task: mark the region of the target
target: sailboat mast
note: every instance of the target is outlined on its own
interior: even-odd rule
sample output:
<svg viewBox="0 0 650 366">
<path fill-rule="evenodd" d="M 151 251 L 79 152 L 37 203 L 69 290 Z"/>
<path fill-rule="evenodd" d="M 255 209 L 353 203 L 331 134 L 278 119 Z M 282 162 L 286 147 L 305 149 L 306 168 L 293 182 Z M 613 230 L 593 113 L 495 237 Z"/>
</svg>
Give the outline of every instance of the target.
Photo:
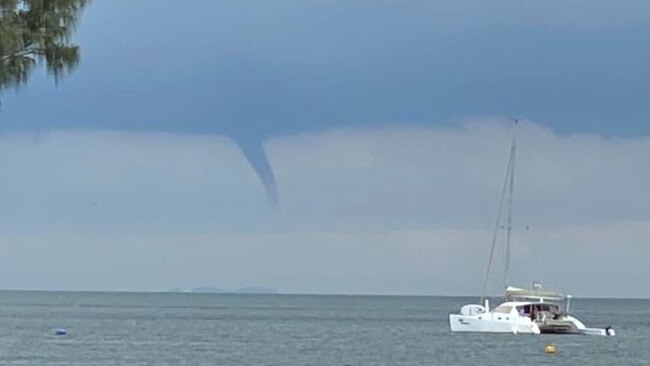
<svg viewBox="0 0 650 366">
<path fill-rule="evenodd" d="M 513 139 L 509 157 L 506 168 L 502 190 L 498 206 L 496 219 L 490 248 L 490 252 L 485 275 L 483 281 L 480 302 L 481 304 L 487 295 L 487 287 L 492 265 L 497 242 L 497 238 L 501 225 L 502 210 L 506 199 L 506 195 L 509 195 L 508 236 L 507 238 L 505 268 L 506 277 L 505 282 L 507 287 L 509 281 L 510 253 L 510 239 L 512 216 L 511 218 L 514 177 L 514 160 L 516 149 L 516 133 L 513 131 Z M 515 120 L 515 132 L 516 130 L 517 120 Z"/>
<path fill-rule="evenodd" d="M 514 188 L 516 152 L 516 130 L 518 122 L 519 121 L 515 120 L 515 125 L 510 153 L 510 162 L 509 173 L 508 209 L 506 233 L 505 257 L 504 276 L 504 287 L 507 288 L 510 284 L 511 247 L 512 221 L 512 212 Z"/>
</svg>

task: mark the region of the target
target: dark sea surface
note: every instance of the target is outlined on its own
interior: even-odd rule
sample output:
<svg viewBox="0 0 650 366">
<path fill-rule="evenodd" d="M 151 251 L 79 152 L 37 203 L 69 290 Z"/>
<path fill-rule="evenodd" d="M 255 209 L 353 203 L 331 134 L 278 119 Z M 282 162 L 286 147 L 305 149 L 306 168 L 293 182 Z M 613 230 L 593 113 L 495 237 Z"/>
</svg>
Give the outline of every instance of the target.
<svg viewBox="0 0 650 366">
<path fill-rule="evenodd" d="M 0 365 L 483 365 L 650 365 L 650 300 L 608 300 L 576 299 L 572 301 L 573 313 L 588 326 L 603 327 L 611 324 L 617 332 L 617 337 L 503 335 L 450 333 L 447 314 L 457 311 L 460 306 L 477 300 L 470 298 L 366 296 L 268 295 L 237 295 L 221 294 L 26 292 L 1 291 L 0 296 Z M 557 346 L 557 353 L 549 356 L 542 351 L 549 341 Z M 66 328 L 69 335 L 61 337 L 54 335 L 54 328 Z"/>
</svg>

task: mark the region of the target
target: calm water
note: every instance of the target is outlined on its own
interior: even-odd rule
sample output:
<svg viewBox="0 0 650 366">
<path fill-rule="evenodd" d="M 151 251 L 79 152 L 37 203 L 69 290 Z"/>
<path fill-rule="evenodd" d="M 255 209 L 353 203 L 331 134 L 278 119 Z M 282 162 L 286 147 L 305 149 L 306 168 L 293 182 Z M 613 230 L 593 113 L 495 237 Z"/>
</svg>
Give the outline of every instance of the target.
<svg viewBox="0 0 650 366">
<path fill-rule="evenodd" d="M 448 329 L 447 314 L 470 300 L 459 298 L 270 295 L 154 294 L 0 292 L 0 364 L 5 365 L 535 365 L 543 364 L 562 365 L 650 365 L 650 300 L 574 300 L 574 313 L 588 325 L 603 326 L 610 324 L 618 331 L 618 337 L 610 338 L 575 336 L 532 336 L 453 334 Z M 543 346 L 550 340 L 558 346 L 558 353 L 550 356 L 543 353 Z M 70 335 L 64 337 L 53 336 L 52 328 L 66 327 Z"/>
</svg>

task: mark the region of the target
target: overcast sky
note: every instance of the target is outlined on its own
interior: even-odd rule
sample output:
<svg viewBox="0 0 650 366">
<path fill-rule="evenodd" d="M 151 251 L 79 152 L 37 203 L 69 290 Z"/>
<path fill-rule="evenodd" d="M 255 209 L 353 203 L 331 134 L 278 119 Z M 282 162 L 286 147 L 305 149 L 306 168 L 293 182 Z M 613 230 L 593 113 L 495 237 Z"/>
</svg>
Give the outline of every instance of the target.
<svg viewBox="0 0 650 366">
<path fill-rule="evenodd" d="M 283 292 L 478 295 L 486 262 L 512 131 L 511 115 L 520 117 L 516 188 L 513 280 L 524 287 L 535 281 L 580 296 L 649 296 L 650 256 L 650 173 L 646 167 L 650 152 L 650 105 L 646 102 L 650 53 L 644 45 L 650 33 L 650 4 L 642 0 L 617 4 L 607 1 L 497 1 L 489 3 L 470 1 L 376 1 L 270 2 L 197 1 L 193 2 L 125 1 L 93 1 L 84 13 L 74 41 L 82 47 L 81 67 L 56 87 L 44 74 L 36 74 L 26 88 L 3 95 L 0 117 L 0 249 L 0 288 L 38 289 L 163 290 L 170 288 L 268 286 Z M 493 293 L 501 291 L 500 260 L 490 285 Z M 268 204 L 276 189 L 278 205 Z"/>
</svg>

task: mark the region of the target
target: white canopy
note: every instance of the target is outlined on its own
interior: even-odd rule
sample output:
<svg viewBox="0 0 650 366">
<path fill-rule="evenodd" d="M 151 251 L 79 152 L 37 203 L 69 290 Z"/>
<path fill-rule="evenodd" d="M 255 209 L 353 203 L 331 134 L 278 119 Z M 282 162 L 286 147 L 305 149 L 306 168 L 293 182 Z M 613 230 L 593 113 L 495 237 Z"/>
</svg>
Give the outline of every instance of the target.
<svg viewBox="0 0 650 366">
<path fill-rule="evenodd" d="M 563 294 L 557 292 L 549 291 L 541 289 L 524 289 L 508 286 L 505 291 L 506 299 L 521 298 L 525 299 L 546 300 L 563 300 L 567 297 Z"/>
</svg>

